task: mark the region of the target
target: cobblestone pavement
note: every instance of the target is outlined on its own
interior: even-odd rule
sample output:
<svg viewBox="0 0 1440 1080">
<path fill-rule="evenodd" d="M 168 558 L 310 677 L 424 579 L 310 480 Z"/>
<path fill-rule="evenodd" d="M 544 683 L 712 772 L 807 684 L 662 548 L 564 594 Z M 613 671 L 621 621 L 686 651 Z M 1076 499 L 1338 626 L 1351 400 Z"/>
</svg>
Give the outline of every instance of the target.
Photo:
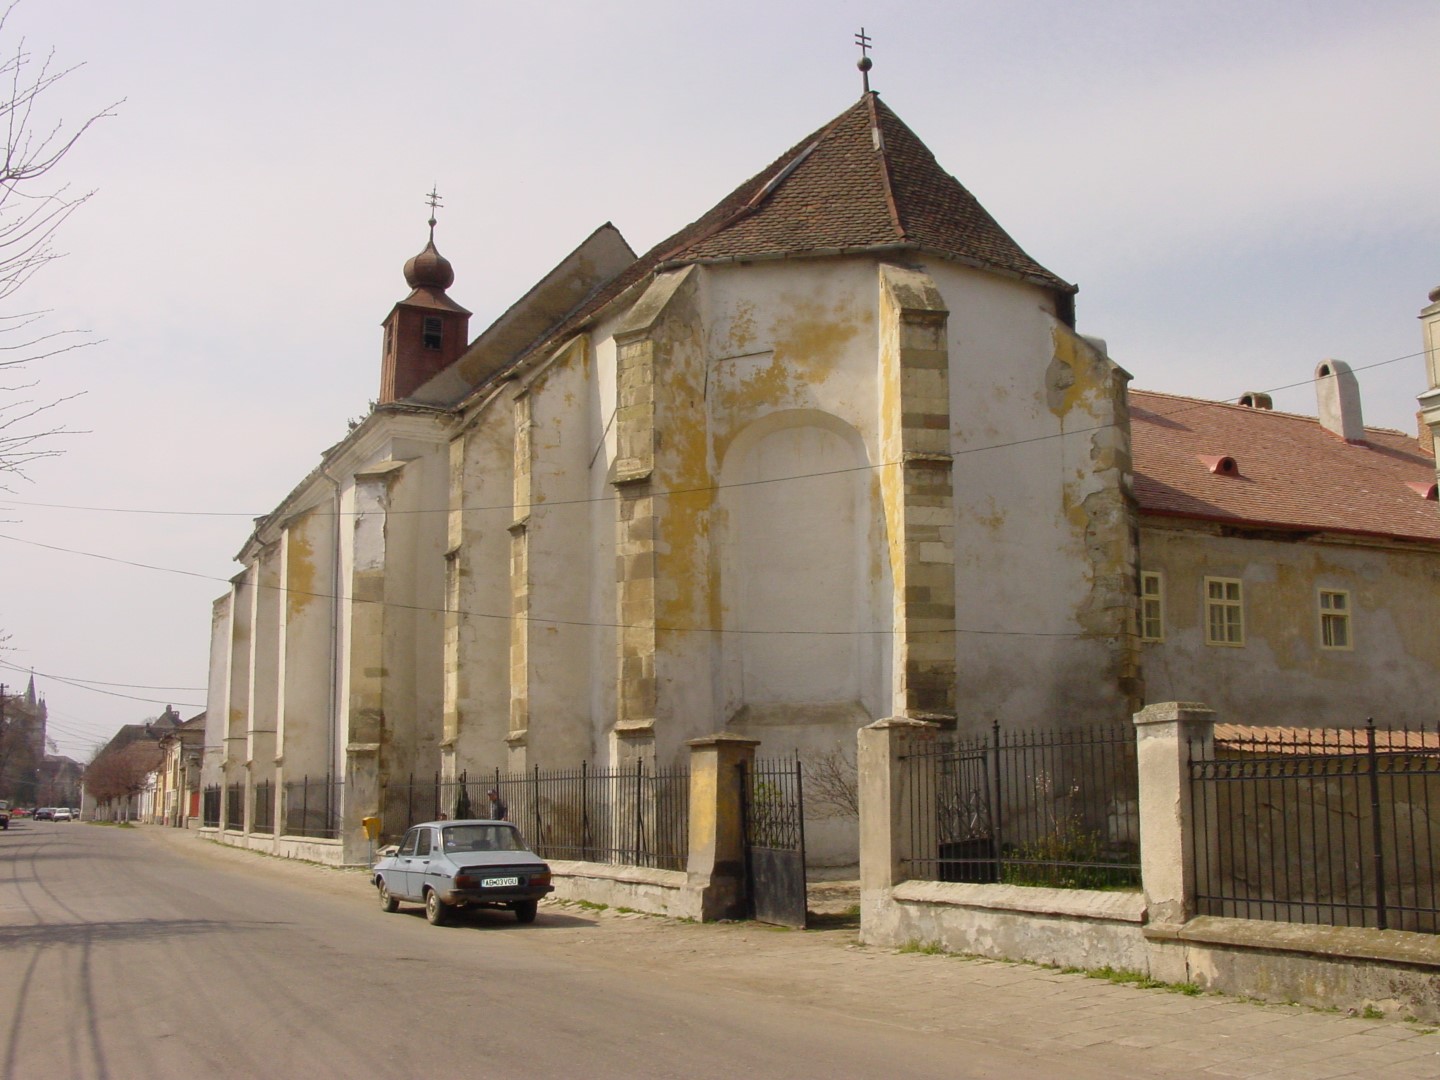
<svg viewBox="0 0 1440 1080">
<path fill-rule="evenodd" d="M 1365 1019 L 1289 1005 L 1267 1004 L 1214 994 L 1190 996 L 1168 989 L 1143 988 L 1037 966 L 861 946 L 850 926 L 801 932 L 744 923 L 697 925 L 632 913 L 586 910 L 572 904 L 550 903 L 551 911 L 593 915 L 594 927 L 573 930 L 573 946 L 586 948 L 587 959 L 643 968 L 658 978 L 668 971 L 703 972 L 721 989 L 803 1003 L 834 1014 L 838 1023 L 871 1023 L 1021 1050 L 1043 1058 L 1062 1056 L 1080 1066 L 1110 1066 L 1123 1075 L 1152 1077 L 1238 1077 L 1271 1080 L 1317 1080 L 1341 1077 L 1436 1080 L 1440 1075 L 1440 1031 L 1402 1018 Z"/>
<path fill-rule="evenodd" d="M 1142 988 L 1037 966 L 860 946 L 845 888 L 835 886 L 819 897 L 822 928 L 801 932 L 748 923 L 699 924 L 551 900 L 543 903 L 535 934 L 524 937 L 526 947 L 572 961 L 583 951 L 585 966 L 613 969 L 617 978 L 690 986 L 700 979 L 716 994 L 810 1006 L 818 1020 L 850 1031 L 864 1027 L 954 1039 L 958 1075 L 986 1075 L 959 1057 L 978 1046 L 994 1046 L 1038 1061 L 1066 1061 L 1076 1074 L 1142 1077 L 1240 1077 L 1258 1080 L 1322 1080 L 1341 1077 L 1431 1080 L 1440 1079 L 1440 1031 L 1399 1017 L 1372 1019 L 1209 994 L 1192 997 L 1166 989 Z M 177 830 L 148 829 L 154 838 L 185 847 L 198 857 L 239 860 L 357 905 L 373 906 L 373 895 L 363 874 L 289 862 L 219 847 Z"/>
</svg>

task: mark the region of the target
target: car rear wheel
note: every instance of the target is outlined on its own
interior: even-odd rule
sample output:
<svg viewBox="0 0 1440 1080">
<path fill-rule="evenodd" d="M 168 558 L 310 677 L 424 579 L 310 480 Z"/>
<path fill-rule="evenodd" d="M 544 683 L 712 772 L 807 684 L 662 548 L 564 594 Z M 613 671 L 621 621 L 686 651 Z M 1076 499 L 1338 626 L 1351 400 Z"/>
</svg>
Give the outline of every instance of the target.
<svg viewBox="0 0 1440 1080">
<path fill-rule="evenodd" d="M 400 905 L 398 900 L 390 893 L 384 878 L 379 878 L 376 883 L 380 906 L 385 913 L 393 913 L 398 911 Z"/>
<path fill-rule="evenodd" d="M 513 908 L 519 922 L 525 924 L 533 923 L 537 916 L 538 902 L 534 900 L 517 902 Z"/>
<path fill-rule="evenodd" d="M 425 896 L 425 913 L 428 922 L 433 925 L 442 925 L 449 921 L 452 910 L 452 906 L 442 901 L 434 890 L 427 890 Z"/>
</svg>

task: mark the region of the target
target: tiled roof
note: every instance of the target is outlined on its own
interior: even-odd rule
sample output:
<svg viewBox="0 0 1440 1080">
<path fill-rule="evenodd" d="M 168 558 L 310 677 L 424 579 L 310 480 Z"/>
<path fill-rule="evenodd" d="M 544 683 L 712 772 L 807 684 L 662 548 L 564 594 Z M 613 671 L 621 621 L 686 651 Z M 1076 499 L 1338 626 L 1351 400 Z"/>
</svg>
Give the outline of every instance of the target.
<svg viewBox="0 0 1440 1080">
<path fill-rule="evenodd" d="M 874 93 L 864 95 L 857 103 L 745 183 L 676 240 L 663 261 L 734 259 L 903 245 L 931 251 L 1070 291 L 1072 287 L 1029 257 L 955 178 L 945 172 L 922 141 Z"/>
<path fill-rule="evenodd" d="M 1322 755 L 1327 756 L 1350 756 L 1367 753 L 1368 735 L 1365 728 L 1320 728 L 1268 727 L 1218 723 L 1213 726 L 1214 745 L 1221 749 L 1272 756 Z M 1440 732 L 1420 730 L 1390 729 L 1376 727 L 1375 732 L 1376 752 L 1391 753 L 1422 750 L 1431 756 L 1440 750 Z"/>
<path fill-rule="evenodd" d="M 1414 436 L 1386 429 L 1366 428 L 1366 445 L 1350 444 L 1323 428 L 1315 418 L 1132 389 L 1130 396 L 1136 496 L 1141 512 L 1287 530 L 1336 532 L 1440 542 L 1440 506 L 1422 497 L 1410 484 L 1425 486 L 1435 483 L 1435 461 Z M 1235 473 L 1213 472 L 1206 459 L 1233 458 Z"/>
<path fill-rule="evenodd" d="M 696 262 L 897 248 L 925 250 L 1071 293 L 1075 288 L 1030 258 L 960 183 L 943 170 L 925 144 L 874 94 L 870 93 L 826 125 L 805 138 L 693 222 L 659 243 L 593 294 L 529 352 L 550 347 L 583 327 L 609 302 L 659 268 Z M 879 130 L 879 148 L 871 130 Z"/>
</svg>

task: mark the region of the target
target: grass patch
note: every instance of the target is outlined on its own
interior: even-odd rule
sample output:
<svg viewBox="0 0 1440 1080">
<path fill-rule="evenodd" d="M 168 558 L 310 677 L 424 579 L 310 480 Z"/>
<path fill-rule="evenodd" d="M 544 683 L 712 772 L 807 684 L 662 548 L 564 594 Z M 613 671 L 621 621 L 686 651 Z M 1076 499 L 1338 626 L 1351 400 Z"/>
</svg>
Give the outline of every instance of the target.
<svg viewBox="0 0 1440 1080">
<path fill-rule="evenodd" d="M 1373 1005 L 1367 1004 L 1360 1013 L 1361 1018 L 1369 1020 L 1379 1020 L 1384 1018 L 1384 1012 Z"/>
<path fill-rule="evenodd" d="M 1094 979 L 1101 979 L 1117 985 L 1130 985 L 1145 989 L 1156 989 L 1165 988 L 1169 985 L 1153 978 L 1143 973 L 1122 969 L 1115 969 L 1107 966 L 1101 968 L 1085 971 L 1086 977 Z"/>
<path fill-rule="evenodd" d="M 943 946 L 935 942 L 923 942 L 913 939 L 898 947 L 897 952 L 903 954 L 936 955 L 943 955 L 947 952 Z"/>
</svg>

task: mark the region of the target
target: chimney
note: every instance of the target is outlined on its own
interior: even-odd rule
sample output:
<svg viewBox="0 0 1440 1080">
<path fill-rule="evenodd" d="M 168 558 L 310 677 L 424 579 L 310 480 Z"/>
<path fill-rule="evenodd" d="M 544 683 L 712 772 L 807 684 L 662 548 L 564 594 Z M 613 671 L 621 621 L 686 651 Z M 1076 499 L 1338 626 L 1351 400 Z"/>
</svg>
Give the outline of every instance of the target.
<svg viewBox="0 0 1440 1080">
<path fill-rule="evenodd" d="M 1420 314 L 1429 388 L 1440 388 L 1440 285 L 1430 291 L 1428 295 L 1429 304 Z"/>
<path fill-rule="evenodd" d="M 1350 366 L 1342 361 L 1330 359 L 1321 362 L 1316 369 L 1315 378 L 1320 425 L 1350 443 L 1364 443 L 1365 436 L 1358 382 Z"/>
<path fill-rule="evenodd" d="M 1428 294 L 1429 304 L 1420 313 L 1428 389 L 1419 395 L 1420 413 L 1423 434 L 1421 439 L 1434 451 L 1440 451 L 1440 285 Z"/>
</svg>

